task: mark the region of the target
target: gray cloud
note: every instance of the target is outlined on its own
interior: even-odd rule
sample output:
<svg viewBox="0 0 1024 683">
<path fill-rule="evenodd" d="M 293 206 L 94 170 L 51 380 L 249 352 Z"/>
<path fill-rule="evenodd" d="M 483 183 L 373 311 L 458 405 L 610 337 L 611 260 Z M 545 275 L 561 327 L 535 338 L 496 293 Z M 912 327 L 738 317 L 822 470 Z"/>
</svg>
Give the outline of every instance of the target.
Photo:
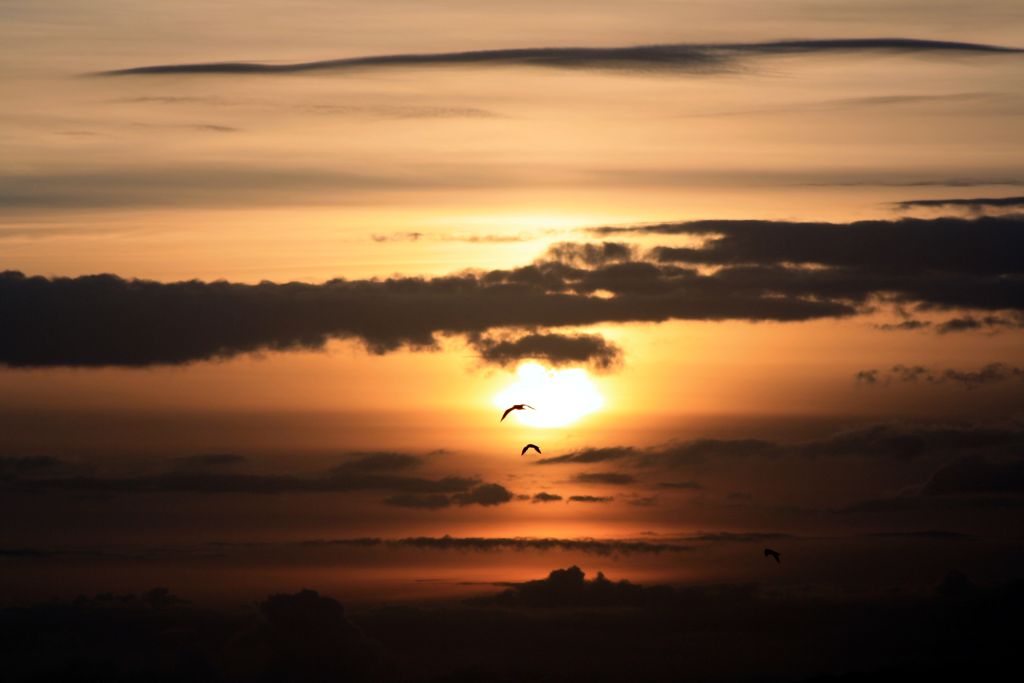
<svg viewBox="0 0 1024 683">
<path fill-rule="evenodd" d="M 103 275 L 51 279 L 0 272 L 0 324 L 7 333 L 0 338 L 0 363 L 15 366 L 132 366 L 184 363 L 254 352 L 322 349 L 330 339 L 356 338 L 377 354 L 402 348 L 437 349 L 439 334 L 481 339 L 490 330 L 582 326 L 610 322 L 660 322 L 670 320 L 798 321 L 849 316 L 869 310 L 877 299 L 925 310 L 982 310 L 990 313 L 947 320 L 937 330 L 1009 327 L 1022 324 L 1024 305 L 1024 217 L 984 217 L 973 220 L 948 218 L 930 220 L 870 221 L 842 224 L 753 221 L 707 221 L 628 228 L 599 228 L 595 231 L 701 235 L 708 239 L 701 248 L 659 247 L 648 260 L 634 260 L 615 243 L 576 248 L 563 245 L 531 265 L 507 270 L 478 271 L 433 278 L 395 277 L 384 280 L 333 280 L 320 284 L 263 282 L 257 285 L 195 282 L 160 283 Z M 483 352 L 498 362 L 537 352 L 552 360 L 585 358 L 599 367 L 611 365 L 618 355 L 612 346 L 596 336 L 559 336 L 534 331 L 519 339 L 497 337 L 481 343 Z M 708 273 L 701 266 L 722 266 Z"/>
<path fill-rule="evenodd" d="M 513 364 L 524 359 L 538 359 L 555 366 L 574 364 L 586 364 L 599 371 L 611 370 L 622 363 L 622 350 L 599 335 L 580 334 L 576 335 L 568 335 L 552 333 L 535 333 L 513 338 L 476 337 L 470 341 L 485 362 L 505 366 Z"/>
<path fill-rule="evenodd" d="M 894 203 L 897 207 L 903 210 L 918 208 L 949 208 L 962 209 L 972 213 L 982 213 L 993 209 L 1002 210 L 1013 210 L 1024 207 L 1024 196 L 1012 196 L 1010 197 L 988 198 L 950 198 L 907 200 Z"/>
<path fill-rule="evenodd" d="M 786 443 L 757 439 L 699 439 L 649 448 L 613 447 L 602 449 L 584 449 L 534 462 L 538 465 L 567 464 L 591 464 L 595 462 L 620 461 L 633 466 L 671 468 L 696 465 L 719 460 L 756 457 L 767 458 L 794 456 L 811 458 L 832 457 L 865 457 L 887 459 L 910 460 L 928 455 L 949 455 L 979 453 L 1002 454 L 1015 452 L 1024 447 L 1024 426 L 1015 422 L 991 424 L 915 423 L 892 422 L 866 425 L 844 430 L 823 438 L 795 443 Z"/>
<path fill-rule="evenodd" d="M 941 53 L 976 54 L 1019 54 L 1019 49 L 971 43 L 887 38 L 865 39 L 784 41 L 761 43 L 655 45 L 611 48 L 562 47 L 482 50 L 461 52 L 383 55 L 283 64 L 244 62 L 221 62 L 144 66 L 101 72 L 103 76 L 186 74 L 282 74 L 318 71 L 348 71 L 421 66 L 528 66 L 566 69 L 669 70 L 697 73 L 720 72 L 728 69 L 741 57 L 787 54 L 824 54 L 848 52 Z"/>
<path fill-rule="evenodd" d="M 307 475 L 275 474 L 270 475 L 236 472 L 223 472 L 221 467 L 210 468 L 209 455 L 203 467 L 180 467 L 168 472 L 140 476 L 114 477 L 74 473 L 73 465 L 54 458 L 0 459 L 0 486 L 14 490 L 40 490 L 70 493 L 112 494 L 165 494 L 169 493 L 238 494 L 328 493 L 364 491 L 391 491 L 402 495 L 435 496 L 440 495 L 460 505 L 473 503 L 488 504 L 497 498 L 495 484 L 483 484 L 475 477 L 448 476 L 436 480 L 398 473 L 417 466 L 422 462 L 415 456 L 396 453 L 352 454 L 350 459 L 324 472 Z M 223 466 L 225 456 L 211 456 Z"/>
<path fill-rule="evenodd" d="M 574 495 L 569 497 L 567 502 L 605 503 L 611 502 L 614 497 L 609 497 L 585 495 Z"/>
<path fill-rule="evenodd" d="M 595 484 L 625 485 L 635 483 L 636 480 L 634 476 L 616 472 L 583 472 L 575 475 L 572 480 L 578 483 Z"/>
<path fill-rule="evenodd" d="M 966 388 L 975 388 L 986 385 L 1024 379 L 1024 369 L 1002 363 L 990 363 L 974 371 L 947 369 L 942 370 L 919 366 L 896 365 L 885 371 L 874 369 L 859 371 L 855 376 L 858 381 L 868 384 L 886 386 L 893 382 L 910 383 L 920 382 L 931 384 L 958 384 Z"/>
<path fill-rule="evenodd" d="M 532 502 L 539 503 L 554 502 L 563 500 L 562 496 L 557 494 L 553 494 L 546 492 L 539 492 L 532 497 Z"/>
</svg>

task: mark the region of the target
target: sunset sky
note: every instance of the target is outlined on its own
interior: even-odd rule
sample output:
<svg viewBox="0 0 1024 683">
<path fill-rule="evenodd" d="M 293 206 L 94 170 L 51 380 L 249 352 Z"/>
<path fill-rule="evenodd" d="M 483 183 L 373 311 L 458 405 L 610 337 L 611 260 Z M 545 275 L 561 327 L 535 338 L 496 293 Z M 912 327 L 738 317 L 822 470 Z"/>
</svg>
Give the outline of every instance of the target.
<svg viewBox="0 0 1024 683">
<path fill-rule="evenodd" d="M 351 602 L 466 596 L 493 582 L 524 581 L 573 564 L 630 580 L 688 584 L 751 581 L 837 591 L 930 586 L 955 567 L 982 584 L 1022 576 L 1024 564 L 1024 4 L 1016 0 L 678 0 L 524 0 L 512 3 L 341 0 L 148 2 L 36 0 L 0 6 L 0 346 L 0 603 L 167 586 L 190 599 L 227 603 L 310 586 Z M 783 552 L 783 572 L 765 564 L 765 545 Z M 498 421 L 513 402 L 535 406 Z"/>
</svg>

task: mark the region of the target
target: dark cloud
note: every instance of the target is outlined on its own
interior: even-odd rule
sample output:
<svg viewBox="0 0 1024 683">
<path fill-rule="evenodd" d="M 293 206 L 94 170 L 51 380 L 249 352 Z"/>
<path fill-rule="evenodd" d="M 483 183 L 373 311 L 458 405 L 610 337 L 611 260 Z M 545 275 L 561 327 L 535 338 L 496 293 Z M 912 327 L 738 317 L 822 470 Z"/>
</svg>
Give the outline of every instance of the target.
<svg viewBox="0 0 1024 683">
<path fill-rule="evenodd" d="M 446 535 L 442 537 L 414 537 L 395 539 L 329 539 L 309 542 L 324 545 L 353 545 L 361 547 L 379 545 L 390 548 L 413 548 L 429 550 L 490 551 L 525 551 L 575 551 L 604 556 L 638 554 L 652 554 L 690 552 L 694 548 L 680 543 L 660 543 L 622 539 L 591 539 L 510 537 L 454 537 Z"/>
<path fill-rule="evenodd" d="M 243 62 L 222 62 L 145 66 L 102 72 L 103 76 L 178 74 L 281 74 L 317 71 L 348 71 L 421 66 L 530 66 L 551 68 L 653 70 L 670 70 L 699 73 L 723 71 L 741 57 L 780 54 L 823 54 L 847 52 L 874 52 L 983 54 L 1018 53 L 1018 49 L 960 42 L 883 38 L 864 39 L 780 41 L 764 43 L 655 45 L 611 48 L 562 47 L 482 50 L 462 52 L 383 55 L 286 64 L 274 64 Z"/>
<path fill-rule="evenodd" d="M 635 606 L 640 605 L 653 606 L 673 596 L 673 590 L 667 586 L 644 587 L 624 580 L 616 582 L 609 581 L 600 571 L 596 578 L 590 581 L 585 580 L 585 573 L 576 565 L 565 569 L 553 570 L 546 579 L 518 583 L 500 594 L 474 599 L 475 604 L 510 605 L 536 607 L 601 607 L 626 605 Z"/>
<path fill-rule="evenodd" d="M 973 535 L 956 532 L 939 530 L 922 530 L 920 531 L 888 532 L 878 532 L 867 534 L 870 537 L 883 538 L 906 539 L 949 541 L 975 540 L 979 537 Z"/>
<path fill-rule="evenodd" d="M 541 465 L 569 463 L 592 464 L 632 457 L 638 454 L 637 450 L 631 447 L 602 447 L 598 448 L 585 448 L 562 455 L 535 460 L 534 464 Z"/>
<path fill-rule="evenodd" d="M 919 382 L 933 384 L 957 384 L 969 389 L 991 384 L 1024 379 L 1024 369 L 1002 363 L 990 363 L 977 370 L 971 371 L 948 369 L 943 370 L 920 366 L 894 365 L 887 372 L 875 369 L 859 371 L 855 376 L 857 381 L 869 384 L 880 384 L 886 386 L 893 382 L 912 383 Z"/>
<path fill-rule="evenodd" d="M 795 537 L 789 534 L 773 532 L 744 532 L 740 533 L 730 532 L 718 532 L 716 533 L 710 533 L 698 534 L 686 537 L 687 540 L 692 541 L 719 543 L 759 543 L 767 541 L 786 539 L 791 539 Z"/>
<path fill-rule="evenodd" d="M 520 338 L 484 337 L 491 330 L 581 326 L 610 322 L 660 322 L 670 320 L 800 321 L 847 316 L 870 310 L 877 298 L 925 309 L 982 310 L 985 316 L 949 320 L 937 326 L 938 331 L 1020 325 L 1024 308 L 1024 217 L 984 217 L 973 220 L 945 218 L 931 220 L 867 221 L 842 225 L 756 221 L 708 221 L 606 230 L 703 235 L 708 241 L 700 248 L 660 247 L 653 252 L 653 260 L 617 260 L 603 244 L 590 256 L 585 248 L 558 247 L 597 264 L 580 268 L 550 255 L 526 267 L 429 278 L 396 277 L 383 280 L 334 280 L 321 284 L 263 282 L 256 285 L 196 281 L 169 283 L 123 279 L 110 275 L 50 279 L 0 272 L 0 325 L 9 332 L 0 338 L 0 362 L 12 366 L 138 366 L 232 357 L 243 353 L 323 348 L 331 338 L 356 338 L 377 354 L 401 348 L 438 349 L 437 335 L 461 335 L 481 341 L 481 352 L 499 362 L 535 352 L 553 360 L 586 358 L 600 367 L 613 364 L 619 351 L 599 337 L 558 335 L 534 331 Z M 700 269 L 706 265 L 722 266 L 710 273 Z M 1016 309 L 1016 317 L 994 313 Z"/>
<path fill-rule="evenodd" d="M 658 488 L 674 490 L 703 490 L 704 486 L 695 481 L 681 481 L 677 482 L 660 482 L 656 485 Z"/>
<path fill-rule="evenodd" d="M 702 246 L 691 248 L 662 247 L 655 251 L 655 257 L 661 262 L 682 262 L 711 265 L 776 265 L 789 263 L 821 265 L 855 269 L 859 274 L 888 273 L 901 269 L 911 269 L 917 274 L 929 271 L 982 275 L 1023 273 L 1024 257 L 1019 254 L 1024 242 L 1024 217 L 1001 217 L 913 219 L 859 221 L 845 224 L 749 220 L 708 220 L 629 227 L 592 228 L 594 234 L 647 234 L 703 236 L 706 240 Z"/>
<path fill-rule="evenodd" d="M 506 488 L 498 484 L 491 483 L 478 486 L 467 492 L 460 493 L 453 495 L 453 502 L 458 505 L 463 506 L 475 504 L 483 506 L 495 506 L 511 501 L 513 496 Z"/>
<path fill-rule="evenodd" d="M 922 495 L 929 496 L 971 494 L 995 494 L 1024 495 L 1024 461 L 1016 460 L 1005 462 L 993 461 L 980 456 L 971 456 L 958 460 L 943 467 L 934 473 L 922 490 Z"/>
<path fill-rule="evenodd" d="M 508 503 L 515 497 L 509 490 L 498 484 L 481 484 L 468 490 L 459 492 L 452 495 L 413 493 L 403 493 L 386 499 L 385 503 L 393 506 L 426 509 L 438 509 L 456 506 L 481 505 L 487 507 Z"/>
<path fill-rule="evenodd" d="M 0 484 L 12 489 L 57 491 L 71 493 L 128 494 L 196 493 L 203 494 L 265 494 L 373 491 L 389 491 L 407 495 L 427 496 L 445 494 L 446 500 L 457 494 L 465 495 L 468 502 L 478 502 L 491 499 L 497 490 L 473 477 L 448 476 L 436 480 L 396 473 L 419 465 L 421 460 L 415 456 L 397 453 L 360 454 L 324 472 L 306 475 L 223 472 L 221 467 L 210 467 L 210 461 L 201 466 L 179 467 L 169 472 L 137 476 L 116 477 L 72 473 L 68 464 L 52 459 L 0 459 Z M 223 463 L 223 456 L 214 456 L 214 460 Z"/>
<path fill-rule="evenodd" d="M 582 495 L 574 495 L 569 497 L 567 502 L 603 503 L 612 502 L 613 497 Z"/>
<path fill-rule="evenodd" d="M 928 328 L 933 324 L 929 321 L 925 321 L 913 319 L 905 319 L 898 323 L 886 323 L 875 325 L 876 329 L 887 331 L 910 331 Z"/>
<path fill-rule="evenodd" d="M 756 439 L 699 439 L 647 448 L 617 447 L 605 449 L 584 449 L 560 456 L 536 461 L 536 464 L 588 464 L 605 460 L 619 460 L 640 467 L 677 468 L 728 459 L 760 457 L 775 458 L 790 455 L 810 458 L 829 457 L 859 457 L 908 460 L 929 455 L 943 455 L 985 452 L 1003 454 L 1024 448 L 1024 427 L 1016 422 L 984 424 L 890 422 L 853 427 L 819 439 L 794 443 L 787 443 Z M 594 453 L 607 452 L 611 457 L 594 459 Z"/>
<path fill-rule="evenodd" d="M 579 267 L 593 267 L 629 261 L 633 259 L 635 252 L 633 246 L 623 243 L 606 241 L 601 243 L 588 243 L 562 242 L 550 246 L 541 262 L 552 261 Z"/>
<path fill-rule="evenodd" d="M 897 207 L 903 210 L 918 208 L 938 208 L 961 209 L 973 213 L 983 213 L 994 209 L 999 210 L 1013 210 L 1024 207 L 1024 196 L 1012 196 L 993 198 L 988 197 L 976 198 L 950 198 L 928 199 L 906 200 L 894 203 Z"/>
<path fill-rule="evenodd" d="M 241 464 L 248 461 L 247 457 L 236 454 L 225 453 L 221 454 L 202 454 L 178 457 L 174 459 L 174 464 L 179 467 L 185 469 L 200 469 L 228 467 Z"/>
<path fill-rule="evenodd" d="M 583 472 L 575 475 L 572 480 L 579 483 L 620 485 L 631 484 L 637 480 L 631 475 L 615 472 Z"/>
<path fill-rule="evenodd" d="M 582 334 L 570 335 L 551 333 L 534 333 L 517 337 L 475 337 L 470 341 L 485 362 L 505 366 L 514 364 L 523 359 L 538 359 L 555 366 L 574 364 L 586 364 L 599 371 L 605 371 L 616 367 L 622 363 L 622 350 L 599 335 Z"/>
<path fill-rule="evenodd" d="M 546 492 L 539 492 L 533 496 L 532 500 L 536 503 L 554 502 L 563 500 L 562 496 L 557 494 L 553 494 Z"/>
<path fill-rule="evenodd" d="M 936 326 L 936 330 L 941 334 L 956 332 L 981 331 L 994 332 L 1004 329 L 1010 329 L 1024 327 L 1024 316 L 1018 311 L 1016 317 L 1012 318 L 1003 316 L 990 315 L 977 317 L 970 315 L 953 318 L 943 321 Z"/>
</svg>

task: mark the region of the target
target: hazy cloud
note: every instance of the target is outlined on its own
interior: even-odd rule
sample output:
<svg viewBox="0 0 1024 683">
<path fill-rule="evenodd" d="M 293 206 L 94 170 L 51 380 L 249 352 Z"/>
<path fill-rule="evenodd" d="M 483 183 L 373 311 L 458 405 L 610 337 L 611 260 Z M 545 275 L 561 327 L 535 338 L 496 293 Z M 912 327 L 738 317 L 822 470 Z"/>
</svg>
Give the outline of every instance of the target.
<svg viewBox="0 0 1024 683">
<path fill-rule="evenodd" d="M 910 383 L 920 382 L 931 384 L 958 384 L 966 388 L 972 388 L 1014 380 L 1024 379 L 1024 369 L 998 362 L 988 364 L 975 371 L 948 369 L 941 370 L 922 366 L 895 365 L 885 372 L 875 369 L 858 371 L 855 376 L 858 381 L 868 384 L 886 386 L 893 382 Z"/>
<path fill-rule="evenodd" d="M 633 484 L 636 480 L 634 476 L 616 472 L 583 472 L 575 475 L 572 479 L 576 483 L 599 484 L 622 485 Z"/>
</svg>

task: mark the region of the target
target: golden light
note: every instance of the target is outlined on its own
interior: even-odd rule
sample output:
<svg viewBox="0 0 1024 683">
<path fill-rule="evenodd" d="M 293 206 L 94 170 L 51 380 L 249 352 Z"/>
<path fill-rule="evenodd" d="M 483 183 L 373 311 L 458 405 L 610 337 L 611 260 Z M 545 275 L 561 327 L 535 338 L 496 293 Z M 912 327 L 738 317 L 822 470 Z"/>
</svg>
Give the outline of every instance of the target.
<svg viewBox="0 0 1024 683">
<path fill-rule="evenodd" d="M 511 413 L 508 419 L 516 419 L 529 426 L 545 428 L 566 426 L 602 407 L 605 401 L 585 370 L 579 368 L 560 370 L 546 368 L 535 362 L 529 362 L 518 366 L 515 382 L 495 395 L 493 401 L 496 408 L 503 410 L 517 403 L 526 403 L 536 410 L 521 410 Z"/>
</svg>

